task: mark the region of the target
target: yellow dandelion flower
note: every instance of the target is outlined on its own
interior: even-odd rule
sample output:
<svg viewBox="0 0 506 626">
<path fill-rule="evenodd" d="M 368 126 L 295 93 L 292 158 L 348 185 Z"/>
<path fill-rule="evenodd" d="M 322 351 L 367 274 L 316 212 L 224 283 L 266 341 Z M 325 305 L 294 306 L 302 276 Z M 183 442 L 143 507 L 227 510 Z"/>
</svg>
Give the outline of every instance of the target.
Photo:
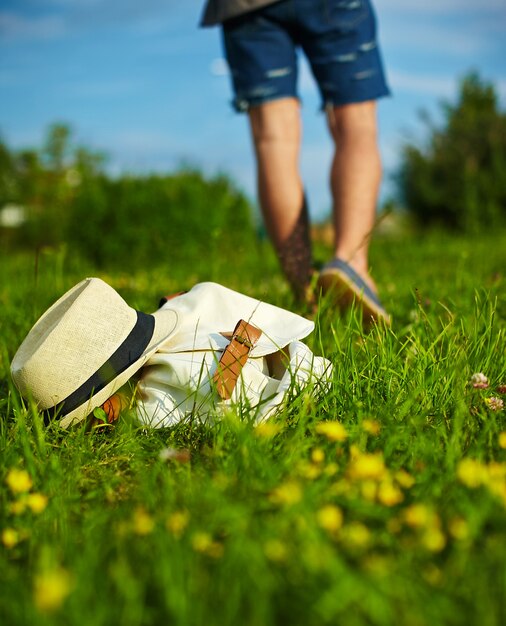
<svg viewBox="0 0 506 626">
<path fill-rule="evenodd" d="M 445 548 L 446 542 L 446 538 L 444 534 L 441 529 L 436 526 L 428 527 L 422 536 L 422 542 L 426 549 L 432 552 L 439 552 Z"/>
<path fill-rule="evenodd" d="M 502 431 L 499 435 L 498 439 L 499 447 L 503 449 L 506 449 L 506 431 Z"/>
<path fill-rule="evenodd" d="M 503 477 L 497 476 L 490 476 L 488 481 L 487 486 L 490 492 L 501 500 L 506 507 L 506 482 Z"/>
<path fill-rule="evenodd" d="M 46 507 L 48 503 L 48 498 L 46 495 L 39 493 L 31 493 L 26 496 L 26 504 L 31 510 L 34 514 L 40 514 Z"/>
<path fill-rule="evenodd" d="M 334 421 L 325 421 L 317 424 L 315 430 L 319 434 L 323 435 L 331 441 L 342 442 L 346 440 L 348 436 L 348 434 L 344 426 L 340 422 Z"/>
<path fill-rule="evenodd" d="M 493 460 L 487 467 L 487 478 L 489 481 L 493 481 L 497 480 L 506 479 L 506 463 L 494 462 Z"/>
<path fill-rule="evenodd" d="M 365 525 L 359 522 L 352 522 L 352 523 L 342 528 L 341 535 L 344 543 L 358 548 L 364 548 L 370 543 L 370 531 Z"/>
<path fill-rule="evenodd" d="M 9 504 L 9 510 L 12 514 L 17 515 L 21 515 L 26 509 L 27 503 L 26 496 L 24 496 L 19 499 Z"/>
<path fill-rule="evenodd" d="M 272 438 L 281 431 L 281 426 L 278 424 L 271 421 L 262 422 L 255 427 L 254 432 L 258 437 L 267 438 Z"/>
<path fill-rule="evenodd" d="M 31 488 L 33 484 L 32 480 L 29 474 L 26 470 L 16 469 L 18 468 L 12 468 L 9 472 L 6 478 L 6 482 L 11 492 L 15 494 L 20 493 L 24 493 L 28 492 Z"/>
<path fill-rule="evenodd" d="M 169 516 L 167 520 L 166 525 L 167 529 L 177 538 L 181 536 L 186 528 L 189 522 L 190 517 L 188 511 L 176 511 Z"/>
<path fill-rule="evenodd" d="M 314 448 L 311 452 L 311 459 L 315 464 L 319 464 L 323 463 L 325 459 L 325 455 L 324 451 L 320 448 Z"/>
<path fill-rule="evenodd" d="M 333 462 L 328 464 L 325 467 L 324 472 L 326 476 L 332 476 L 339 472 L 339 467 L 337 463 Z"/>
<path fill-rule="evenodd" d="M 316 515 L 318 525 L 329 533 L 334 533 L 342 527 L 343 521 L 343 514 L 340 508 L 334 505 L 328 504 L 319 509 Z"/>
<path fill-rule="evenodd" d="M 404 496 L 401 490 L 390 480 L 383 480 L 380 484 L 378 490 L 378 499 L 380 503 L 384 505 L 389 507 L 394 506 L 399 503 L 403 501 Z"/>
<path fill-rule="evenodd" d="M 469 529 L 468 524 L 466 520 L 460 517 L 456 517 L 451 519 L 448 526 L 450 534 L 452 535 L 452 537 L 458 540 L 466 540 L 469 536 Z"/>
<path fill-rule="evenodd" d="M 204 554 L 213 558 L 220 558 L 223 553 L 223 545 L 218 542 L 214 541 L 212 537 L 206 532 L 196 532 L 192 538 L 192 546 L 195 551 Z"/>
<path fill-rule="evenodd" d="M 470 488 L 476 488 L 483 484 L 487 479 L 487 467 L 475 459 L 467 458 L 463 458 L 459 463 L 457 467 L 457 477 L 464 485 Z"/>
<path fill-rule="evenodd" d="M 150 534 L 153 530 L 155 526 L 155 522 L 149 513 L 142 507 L 138 507 L 134 512 L 132 522 L 133 520 L 133 529 L 135 533 L 142 536 Z"/>
<path fill-rule="evenodd" d="M 4 546 L 8 549 L 15 547 L 19 542 L 19 535 L 18 531 L 12 528 L 4 528 L 1 535 L 1 540 Z"/>
<path fill-rule="evenodd" d="M 372 502 L 376 500 L 378 490 L 378 486 L 376 482 L 372 480 L 364 480 L 360 485 L 360 491 L 364 499 L 370 502 Z"/>
<path fill-rule="evenodd" d="M 356 444 L 351 444 L 350 447 L 350 458 L 353 460 L 362 454 L 359 448 Z"/>
<path fill-rule="evenodd" d="M 304 461 L 303 461 L 298 464 L 297 468 L 297 472 L 299 476 L 306 479 L 311 480 L 318 478 L 321 474 L 321 469 L 318 465 Z"/>
<path fill-rule="evenodd" d="M 397 481 L 399 485 L 405 489 L 409 489 L 414 485 L 415 481 L 414 477 L 406 471 L 401 469 L 396 471 L 394 475 L 395 480 Z"/>
<path fill-rule="evenodd" d="M 34 582 L 34 602 L 39 611 L 46 613 L 53 612 L 60 608 L 71 590 L 72 584 L 71 577 L 68 571 L 60 567 L 56 567 L 53 569 L 44 571 L 37 575 Z"/>
<path fill-rule="evenodd" d="M 281 562 L 286 560 L 288 553 L 287 547 L 284 543 L 277 539 L 272 539 L 267 541 L 264 545 L 264 553 L 268 559 L 274 562 Z"/>
<path fill-rule="evenodd" d="M 367 480 L 365 479 L 380 480 L 385 476 L 387 472 L 381 452 L 372 454 L 368 453 L 360 453 L 354 458 L 352 458 L 348 469 L 349 477 L 354 480 Z"/>
<path fill-rule="evenodd" d="M 361 424 L 363 430 L 367 433 L 373 436 L 377 436 L 380 433 L 381 427 L 380 423 L 376 420 L 370 419 L 364 419 Z"/>
<path fill-rule="evenodd" d="M 294 481 L 289 481 L 282 484 L 275 488 L 271 494 L 271 501 L 277 504 L 286 505 L 292 505 L 298 503 L 302 498 L 302 490 L 300 484 Z"/>
<path fill-rule="evenodd" d="M 196 532 L 192 538 L 192 545 L 194 549 L 198 552 L 204 552 L 208 549 L 212 542 L 212 537 L 208 533 L 204 532 Z"/>
<path fill-rule="evenodd" d="M 403 518 L 406 524 L 412 528 L 422 528 L 430 525 L 432 518 L 433 520 L 434 515 L 433 511 L 428 507 L 420 502 L 407 507 L 404 511 Z"/>
</svg>

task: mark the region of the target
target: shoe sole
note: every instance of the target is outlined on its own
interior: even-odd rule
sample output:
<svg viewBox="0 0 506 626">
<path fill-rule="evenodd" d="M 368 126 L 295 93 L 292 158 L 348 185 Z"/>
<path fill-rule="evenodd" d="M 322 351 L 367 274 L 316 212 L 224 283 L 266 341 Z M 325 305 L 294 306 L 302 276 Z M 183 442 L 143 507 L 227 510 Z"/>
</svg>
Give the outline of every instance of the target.
<svg viewBox="0 0 506 626">
<path fill-rule="evenodd" d="M 317 281 L 317 287 L 322 295 L 329 296 L 341 310 L 347 309 L 355 303 L 361 307 L 364 319 L 376 323 L 380 322 L 390 326 L 391 319 L 387 312 L 373 301 L 345 274 L 337 269 L 321 271 Z"/>
</svg>

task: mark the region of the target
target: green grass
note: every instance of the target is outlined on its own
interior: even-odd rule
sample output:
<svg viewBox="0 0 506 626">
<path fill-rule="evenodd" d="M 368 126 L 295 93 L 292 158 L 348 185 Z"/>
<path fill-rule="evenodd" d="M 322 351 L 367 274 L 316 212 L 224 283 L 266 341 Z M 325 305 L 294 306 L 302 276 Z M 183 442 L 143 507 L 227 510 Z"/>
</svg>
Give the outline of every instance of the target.
<svg viewBox="0 0 506 626">
<path fill-rule="evenodd" d="M 506 622 L 506 489 L 505 410 L 492 410 L 486 400 L 506 397 L 496 389 L 506 382 L 506 321 L 505 235 L 493 235 L 475 240 L 428 234 L 373 242 L 372 264 L 385 304 L 394 317 L 392 329 L 363 332 L 355 311 L 341 319 L 324 301 L 309 345 L 335 363 L 332 391 L 320 398 L 302 394 L 269 428 L 257 429 L 232 414 L 212 429 L 192 422 L 168 430 L 142 431 L 126 418 L 114 429 L 60 431 L 43 427 L 35 409 L 22 403 L 9 380 L 9 360 L 35 320 L 55 299 L 85 275 L 98 275 L 63 250 L 0 259 L 0 416 L 0 615 L 4 625 L 139 626 L 170 624 L 185 626 L 289 625 L 404 626 L 464 625 L 497 626 Z M 215 259 L 190 268 L 141 269 L 134 275 L 98 274 L 117 288 L 131 305 L 146 311 L 155 309 L 159 295 L 181 290 L 201 280 L 213 280 L 284 307 L 293 307 L 269 247 L 261 245 L 246 257 Z M 158 455 L 166 447 L 189 450 L 190 462 L 164 461 Z M 320 423 L 337 420 L 345 427 L 347 438 L 336 442 Z M 33 483 L 17 493 L 6 479 L 24 488 L 12 469 L 25 470 Z M 473 389 L 469 378 L 480 371 L 491 381 L 488 389 Z"/>
</svg>

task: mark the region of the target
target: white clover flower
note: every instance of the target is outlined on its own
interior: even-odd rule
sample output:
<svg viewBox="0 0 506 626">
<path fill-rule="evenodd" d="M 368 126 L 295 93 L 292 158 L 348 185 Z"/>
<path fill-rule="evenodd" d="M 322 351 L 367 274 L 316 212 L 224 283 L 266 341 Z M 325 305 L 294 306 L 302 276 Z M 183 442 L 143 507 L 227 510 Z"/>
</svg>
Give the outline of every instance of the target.
<svg viewBox="0 0 506 626">
<path fill-rule="evenodd" d="M 489 387 L 489 383 L 488 379 L 484 374 L 480 372 L 481 373 L 476 373 L 472 375 L 470 381 L 473 387 L 475 388 L 479 388 L 483 389 Z"/>
<path fill-rule="evenodd" d="M 495 397 L 490 397 L 485 400 L 486 403 L 489 409 L 493 411 L 499 411 L 503 409 L 504 407 L 504 402 L 501 398 Z"/>
</svg>

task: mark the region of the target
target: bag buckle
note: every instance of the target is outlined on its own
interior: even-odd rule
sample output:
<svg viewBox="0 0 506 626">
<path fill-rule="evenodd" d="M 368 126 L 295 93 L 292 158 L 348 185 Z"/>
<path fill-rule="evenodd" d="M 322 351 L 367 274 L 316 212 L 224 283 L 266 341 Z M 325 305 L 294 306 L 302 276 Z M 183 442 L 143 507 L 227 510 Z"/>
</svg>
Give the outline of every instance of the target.
<svg viewBox="0 0 506 626">
<path fill-rule="evenodd" d="M 231 340 L 234 340 L 250 349 L 252 349 L 255 345 L 246 337 L 241 336 L 243 335 L 234 335 Z"/>
</svg>

